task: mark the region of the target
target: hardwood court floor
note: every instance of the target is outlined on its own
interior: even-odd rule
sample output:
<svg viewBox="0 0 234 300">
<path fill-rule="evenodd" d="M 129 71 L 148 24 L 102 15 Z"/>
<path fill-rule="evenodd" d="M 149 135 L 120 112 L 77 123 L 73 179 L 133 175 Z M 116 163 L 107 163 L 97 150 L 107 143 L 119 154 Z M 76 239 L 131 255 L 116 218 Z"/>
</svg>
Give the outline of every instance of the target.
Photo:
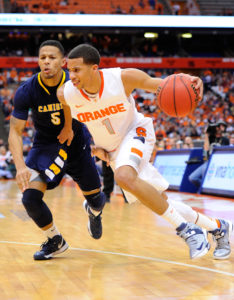
<svg viewBox="0 0 234 300">
<path fill-rule="evenodd" d="M 67 181 L 55 190 L 46 192 L 46 201 L 54 214 L 55 222 L 70 246 L 67 251 L 52 260 L 37 262 L 32 259 L 33 253 L 38 250 L 39 246 L 46 238 L 27 216 L 21 204 L 21 196 L 16 185 L 15 181 L 0 181 L 0 299 L 25 300 L 32 299 L 55 300 L 133 300 L 137 299 L 144 300 L 162 299 L 211 300 L 220 300 L 234 299 L 234 251 L 228 260 L 220 261 L 212 260 L 213 242 L 211 251 L 204 257 L 193 261 L 189 259 L 187 246 L 175 233 L 172 227 L 165 221 L 139 203 L 131 205 L 125 204 L 121 196 L 112 196 L 111 203 L 106 205 L 103 215 L 103 224 L 104 228 L 103 237 L 99 240 L 93 240 L 89 235 L 86 228 L 87 222 L 87 217 L 82 208 L 82 199 L 79 189 Z M 234 202 L 227 199 L 221 199 L 205 195 L 199 196 L 174 192 L 169 192 L 169 196 L 188 203 L 209 215 L 225 217 L 234 220 Z M 234 248 L 234 233 L 230 241 Z"/>
</svg>

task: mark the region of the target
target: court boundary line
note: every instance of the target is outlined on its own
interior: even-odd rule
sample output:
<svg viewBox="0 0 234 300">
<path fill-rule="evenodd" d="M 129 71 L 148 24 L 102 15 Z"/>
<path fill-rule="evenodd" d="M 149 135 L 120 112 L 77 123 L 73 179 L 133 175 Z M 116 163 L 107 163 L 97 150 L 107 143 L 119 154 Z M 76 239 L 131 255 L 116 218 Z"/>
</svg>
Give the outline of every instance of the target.
<svg viewBox="0 0 234 300">
<path fill-rule="evenodd" d="M 131 254 L 126 253 L 116 252 L 101 250 L 92 249 L 80 248 L 69 247 L 70 250 L 78 251 L 83 252 L 90 252 L 103 254 L 107 254 L 119 256 L 128 257 L 157 262 L 170 264 L 192 268 L 200 270 L 202 270 L 219 274 L 226 275 L 232 277 L 234 277 L 234 273 L 227 272 L 210 268 L 189 264 L 179 262 L 157 258 L 144 256 Z M 0 244 L 12 244 L 21 245 L 36 246 L 40 246 L 40 244 L 30 243 L 19 242 L 7 241 L 0 241 Z"/>
</svg>

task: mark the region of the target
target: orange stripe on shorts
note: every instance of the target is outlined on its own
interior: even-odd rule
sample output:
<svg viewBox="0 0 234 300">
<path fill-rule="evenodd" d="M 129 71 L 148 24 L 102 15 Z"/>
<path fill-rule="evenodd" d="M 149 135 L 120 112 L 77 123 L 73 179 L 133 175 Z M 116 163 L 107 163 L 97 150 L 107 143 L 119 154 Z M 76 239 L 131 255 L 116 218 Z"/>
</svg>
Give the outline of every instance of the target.
<svg viewBox="0 0 234 300">
<path fill-rule="evenodd" d="M 143 152 L 136 148 L 131 148 L 131 152 L 136 154 L 142 158 L 143 156 Z"/>
<path fill-rule="evenodd" d="M 215 220 L 217 224 L 218 228 L 221 228 L 221 224 L 219 220 L 217 219 L 215 219 Z"/>
</svg>

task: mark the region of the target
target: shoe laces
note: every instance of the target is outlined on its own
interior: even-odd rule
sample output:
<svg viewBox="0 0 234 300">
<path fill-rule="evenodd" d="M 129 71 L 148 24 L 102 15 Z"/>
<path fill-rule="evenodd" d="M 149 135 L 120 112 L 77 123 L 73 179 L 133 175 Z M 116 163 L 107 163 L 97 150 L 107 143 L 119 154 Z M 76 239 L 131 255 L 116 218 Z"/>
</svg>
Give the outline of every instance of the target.
<svg viewBox="0 0 234 300">
<path fill-rule="evenodd" d="M 95 222 L 100 222 L 101 218 L 101 216 L 102 212 L 99 212 L 101 213 L 96 216 L 93 214 L 91 215 L 91 219 Z"/>
<path fill-rule="evenodd" d="M 197 234 L 200 232 L 197 232 L 196 228 L 192 227 L 189 226 L 180 232 L 176 233 L 181 237 L 182 237 L 189 246 L 192 249 L 196 248 L 198 243 Z"/>
<path fill-rule="evenodd" d="M 227 238 L 227 230 L 223 229 L 225 230 L 219 230 L 215 233 L 213 235 L 213 240 L 216 241 L 217 244 L 216 249 L 222 248 L 229 247 L 229 242 Z"/>
<path fill-rule="evenodd" d="M 93 214 L 89 206 L 88 206 L 87 210 L 90 217 L 94 220 L 96 219 L 97 221 L 100 217 L 101 218 L 102 211 L 96 216 Z"/>
<path fill-rule="evenodd" d="M 40 247 L 42 251 L 50 249 L 52 251 L 57 250 L 58 248 L 58 244 L 59 244 L 57 240 L 54 239 L 56 238 L 49 238 L 43 243 L 42 243 L 41 247 Z"/>
<path fill-rule="evenodd" d="M 177 233 L 177 235 L 178 235 L 184 239 L 186 240 L 191 237 L 195 235 L 196 234 L 196 230 L 195 232 L 194 228 L 186 228 L 180 232 Z"/>
</svg>

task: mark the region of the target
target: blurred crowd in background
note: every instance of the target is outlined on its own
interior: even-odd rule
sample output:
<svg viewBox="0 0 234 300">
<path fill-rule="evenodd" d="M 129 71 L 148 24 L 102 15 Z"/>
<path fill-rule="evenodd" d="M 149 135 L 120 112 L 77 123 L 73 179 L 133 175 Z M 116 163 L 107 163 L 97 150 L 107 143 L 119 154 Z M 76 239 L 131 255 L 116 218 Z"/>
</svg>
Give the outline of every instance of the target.
<svg viewBox="0 0 234 300">
<path fill-rule="evenodd" d="M 42 14 L 46 13 L 53 14 L 59 13 L 76 14 L 146 14 L 144 15 L 153 14 L 161 15 L 163 14 L 186 15 L 198 15 L 206 13 L 208 4 L 209 9 L 209 15 L 233 15 L 233 7 L 231 3 L 232 0 L 223 2 L 223 5 L 216 0 L 212 1 L 196 0 L 125 0 L 93 0 L 91 5 L 87 0 L 43 0 L 39 2 L 36 0 L 11 0 L 8 5 L 4 7 L 5 12 L 18 13 L 38 13 Z"/>
<path fill-rule="evenodd" d="M 91 5 L 84 0 L 44 0 L 40 2 L 33 0 L 12 0 L 11 4 L 8 8 L 11 13 L 46 13 L 53 14 L 57 13 L 90 14 L 160 14 L 200 14 L 199 6 L 195 0 L 176 1 L 152 0 L 97 0 L 93 0 Z"/>
<path fill-rule="evenodd" d="M 209 123 L 214 123 L 223 120 L 227 125 L 225 135 L 233 146 L 234 142 L 234 76 L 234 72 L 230 70 L 201 70 L 201 77 L 204 83 L 204 95 L 203 99 L 198 105 L 194 112 L 188 116 L 183 118 L 177 118 L 169 117 L 159 109 L 155 101 L 155 94 L 146 92 L 141 90 L 135 90 L 133 94 L 136 101 L 137 109 L 146 116 L 153 118 L 156 138 L 155 151 L 153 157 L 158 150 L 202 147 L 203 145 L 205 131 Z M 11 113 L 13 109 L 13 101 L 15 92 L 18 86 L 33 74 L 36 70 L 10 69 L 0 70 L 0 103 L 4 118 L 4 127 L 9 131 L 9 122 Z M 24 156 L 26 156 L 31 147 L 34 134 L 34 128 L 30 114 L 23 135 L 23 146 Z M 172 73 L 165 71 L 149 69 L 151 70 L 143 70 L 154 76 L 163 78 Z M 9 164 L 9 169 L 13 170 L 9 154 L 1 154 L 3 161 L 5 156 L 6 165 L 2 167 L 4 168 Z"/>
<path fill-rule="evenodd" d="M 37 56 L 39 46 L 45 39 L 59 39 L 66 49 L 67 53 L 76 45 L 83 43 L 89 43 L 98 49 L 102 57 L 230 57 L 234 57 L 234 44 L 233 33 L 229 32 L 224 33 L 215 31 L 193 32 L 191 39 L 183 39 L 181 33 L 168 30 L 160 30 L 156 38 L 150 39 L 145 38 L 144 31 L 138 29 L 131 33 L 121 30 L 109 30 L 105 33 L 92 30 L 75 31 L 74 27 L 58 31 L 52 29 L 48 30 L 33 31 L 16 28 L 12 30 L 2 30 L 0 37 L 0 56 L 10 57 Z M 204 83 L 204 97 L 192 114 L 183 118 L 173 118 L 166 115 L 159 109 L 155 100 L 155 94 L 149 93 L 136 89 L 133 94 L 136 101 L 137 109 L 145 115 L 153 118 L 156 138 L 155 150 L 152 157 L 153 161 L 156 151 L 163 150 L 199 147 L 203 147 L 205 131 L 210 123 L 215 123 L 221 120 L 226 123 L 226 128 L 224 135 L 230 140 L 230 145 L 234 145 L 234 131 L 233 127 L 234 115 L 234 70 L 208 69 L 193 70 L 192 75 L 196 74 L 201 77 Z M 93 0 L 91 6 L 88 0 L 43 0 L 39 2 L 35 0 L 12 0 L 3 2 L 0 12 L 23 13 L 69 13 L 86 14 L 90 13 L 119 14 L 157 14 L 180 15 L 233 15 L 233 0 L 222 1 L 210 0 L 208 7 L 204 4 L 208 1 L 198 0 L 175 0 L 170 1 L 158 0 Z M 0 69 L 0 116 L 3 120 L 4 128 L 8 132 L 11 113 L 13 109 L 13 101 L 15 92 L 18 86 L 40 70 L 36 69 L 10 68 L 12 69 Z M 11 156 L 7 148 L 7 141 L 0 140 L 0 177 L 11 178 L 15 171 Z M 34 134 L 34 129 L 30 114 L 23 135 L 23 150 L 25 158 L 31 147 Z M 144 69 L 152 76 L 163 78 L 177 72 L 177 70 Z"/>
</svg>

